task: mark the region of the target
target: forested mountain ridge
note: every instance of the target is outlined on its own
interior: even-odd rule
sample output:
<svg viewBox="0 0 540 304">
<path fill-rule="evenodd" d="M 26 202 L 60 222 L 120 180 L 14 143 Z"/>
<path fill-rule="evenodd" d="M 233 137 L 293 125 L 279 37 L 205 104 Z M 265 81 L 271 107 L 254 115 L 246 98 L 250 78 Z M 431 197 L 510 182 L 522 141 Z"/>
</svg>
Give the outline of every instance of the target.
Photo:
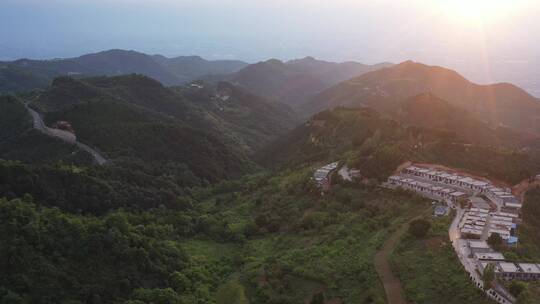
<svg viewBox="0 0 540 304">
<path fill-rule="evenodd" d="M 216 132 L 222 140 L 233 142 L 241 152 L 251 153 L 294 127 L 298 121 L 292 109 L 285 105 L 268 101 L 227 83 L 221 83 L 216 85 L 194 84 L 182 87 L 166 88 L 155 80 L 139 75 L 125 75 L 127 76 L 86 78 L 79 80 L 65 77 L 56 79 L 51 87 L 40 95 L 31 105 L 40 112 L 46 113 L 45 118 L 51 123 L 56 119 L 60 119 L 59 115 L 54 116 L 51 112 L 67 111 L 76 106 L 89 106 L 89 103 L 106 100 L 143 110 L 150 119 L 157 120 L 181 122 L 193 128 L 207 132 Z"/>
<path fill-rule="evenodd" d="M 474 137 L 459 128 L 431 128 L 399 122 L 368 108 L 354 109 L 338 107 L 332 110 L 326 110 L 315 115 L 307 122 L 267 147 L 257 155 L 259 161 L 271 167 L 292 168 L 340 159 L 346 161 L 350 166 L 359 168 L 365 177 L 383 180 L 400 164 L 410 160 L 419 162 L 438 163 L 474 171 L 514 183 L 534 175 L 540 170 L 540 157 L 537 148 L 521 149 L 511 144 L 515 138 L 500 135 L 494 130 L 487 128 L 481 131 L 495 142 L 488 144 L 472 140 Z M 505 138 L 510 141 L 500 146 L 496 144 Z M 478 123 L 475 119 L 471 123 Z"/>
<path fill-rule="evenodd" d="M 292 108 L 279 102 L 272 102 L 248 92 L 236 86 L 226 82 L 220 82 L 215 85 L 209 84 L 198 84 L 193 86 L 178 87 L 174 89 L 185 98 L 203 109 L 209 115 L 215 117 L 212 121 L 221 126 L 230 135 L 237 139 L 247 152 L 254 152 L 287 133 L 299 124 L 300 120 Z"/>
<path fill-rule="evenodd" d="M 407 61 L 398 65 L 381 69 L 343 82 L 320 93 L 304 106 L 301 110 L 313 113 L 337 106 L 359 107 L 364 106 L 372 107 L 384 113 L 394 108 L 398 103 L 422 93 L 431 93 L 457 107 L 466 110 L 472 114 L 479 120 L 484 121 L 495 127 L 509 127 L 519 131 L 540 135 L 540 103 L 537 99 L 518 87 L 505 83 L 489 85 L 478 85 L 470 82 L 456 72 L 445 68 Z"/>
<path fill-rule="evenodd" d="M 83 165 L 92 163 L 92 159 L 90 155 L 83 151 L 60 140 L 45 135 L 33 128 L 32 118 L 25 107 L 22 101 L 12 96 L 0 96 L 0 159 L 10 159 L 19 160 L 31 164 L 48 164 L 55 163 L 59 161 L 69 164 L 76 164 Z"/>
<path fill-rule="evenodd" d="M 300 105 L 313 95 L 341 81 L 372 71 L 391 65 L 390 63 L 384 63 L 372 65 L 367 65 L 356 62 L 348 62 L 338 63 L 319 60 L 312 57 L 306 57 L 301 59 L 292 60 L 284 62 L 276 59 L 272 59 L 249 65 L 235 73 L 216 78 L 237 84 L 245 88 L 258 95 L 273 99 L 295 107 Z"/>
<path fill-rule="evenodd" d="M 395 109 L 389 110 L 387 113 L 390 117 L 398 121 L 409 125 L 441 130 L 445 130 L 453 133 L 466 142 L 483 145 L 500 146 L 511 148 L 524 148 L 530 146 L 537 146 L 540 141 L 540 137 L 526 133 L 521 133 L 513 129 L 502 126 L 496 126 L 480 120 L 473 114 L 468 111 L 453 105 L 446 101 L 439 98 L 432 93 L 424 93 L 405 100 L 397 104 Z"/>
<path fill-rule="evenodd" d="M 188 56 L 169 58 L 159 55 L 152 56 L 134 51 L 120 50 L 116 49 L 96 53 L 88 54 L 73 58 L 46 60 L 21 59 L 9 62 L 0 62 L 0 93 L 11 93 L 44 88 L 50 84 L 54 78 L 61 76 L 83 77 L 96 76 L 115 76 L 134 73 L 142 74 L 155 79 L 166 85 L 177 85 L 184 84 L 206 75 L 228 73 L 232 73 L 247 65 L 240 61 L 225 60 L 209 61 L 196 56 Z"/>
<path fill-rule="evenodd" d="M 227 141 L 196 106 L 179 97 L 156 81 L 144 76 L 133 75 L 108 78 L 102 77 L 80 80 L 62 78 L 55 80 L 52 86 L 31 103 L 31 106 L 44 113 L 44 120 L 50 125 L 58 121 L 67 121 L 73 128 L 79 140 L 100 150 L 111 159 L 116 160 L 133 158 L 144 161 L 157 163 L 180 162 L 190 167 L 197 176 L 213 180 L 228 176 L 238 176 L 243 170 L 248 162 L 242 151 L 238 150 Z"/>
<path fill-rule="evenodd" d="M 185 83 L 196 80 L 202 76 L 227 74 L 235 72 L 248 65 L 247 63 L 237 60 L 214 60 L 210 61 L 202 58 L 199 56 L 181 56 L 169 58 L 161 55 L 153 55 L 152 58 L 161 65 L 166 68 L 178 78 L 181 83 Z"/>
</svg>

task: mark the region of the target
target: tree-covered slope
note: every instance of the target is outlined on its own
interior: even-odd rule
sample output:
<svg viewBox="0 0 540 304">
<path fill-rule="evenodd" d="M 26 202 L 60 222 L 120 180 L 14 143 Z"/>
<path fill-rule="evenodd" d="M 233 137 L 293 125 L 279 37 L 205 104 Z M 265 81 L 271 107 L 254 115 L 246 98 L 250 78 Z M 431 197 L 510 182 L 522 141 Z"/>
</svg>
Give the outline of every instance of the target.
<svg viewBox="0 0 540 304">
<path fill-rule="evenodd" d="M 203 83 L 203 88 L 197 87 L 179 87 L 175 90 L 193 104 L 200 106 L 212 119 L 216 123 L 237 141 L 246 151 L 253 152 L 258 150 L 277 138 L 286 134 L 299 124 L 299 120 L 294 112 L 289 106 L 275 102 L 270 102 L 266 99 L 252 94 L 238 87 L 225 82 L 221 82 L 214 85 Z"/>
<path fill-rule="evenodd" d="M 126 161 L 134 160 L 157 166 L 179 164 L 185 166 L 198 177 L 210 181 L 238 176 L 250 169 L 249 161 L 242 150 L 236 148 L 228 138 L 225 130 L 221 130 L 211 120 L 207 120 L 202 110 L 152 79 L 142 76 L 132 75 L 109 78 L 93 78 L 85 81 L 68 78 L 56 79 L 52 87 L 33 102 L 32 106 L 45 113 L 45 121 L 49 124 L 59 121 L 66 121 L 70 123 L 80 141 L 98 149 L 113 160 Z"/>
<path fill-rule="evenodd" d="M 247 177 L 235 182 L 225 182 L 206 189 L 199 188 L 183 198 L 192 202 L 180 210 L 165 206 L 140 212 L 112 211 L 105 215 L 79 215 L 45 207 L 41 196 L 23 195 L 22 200 L 0 200 L 1 260 L 0 299 L 17 299 L 20 303 L 39 301 L 83 303 L 87 302 L 118 303 L 138 300 L 144 303 L 221 303 L 222 290 L 235 281 L 251 303 L 296 303 L 309 301 L 318 294 L 329 300 L 358 303 L 384 303 L 384 293 L 373 266 L 373 256 L 391 228 L 408 218 L 412 208 L 425 208 L 426 202 L 410 194 L 349 185 L 337 186 L 328 196 L 319 196 L 310 177 L 310 170 L 287 172 L 273 177 L 265 175 Z M 100 192 L 105 201 L 111 193 L 94 188 L 93 193 Z M 41 183 L 52 179 L 38 172 Z M 71 197 L 73 205 L 88 200 Z"/>
<path fill-rule="evenodd" d="M 408 160 L 422 162 L 438 163 L 470 170 L 514 183 L 533 175 L 540 170 L 540 160 L 535 149 L 529 150 L 488 145 L 464 140 L 459 133 L 452 130 L 431 129 L 407 125 L 382 116 L 376 111 L 369 109 L 357 109 L 337 108 L 316 114 L 305 124 L 295 129 L 287 136 L 277 141 L 258 154 L 258 161 L 273 167 L 280 164 L 286 167 L 294 167 L 300 164 L 346 159 L 350 164 L 359 167 L 365 176 L 384 179 L 401 163 Z"/>
<path fill-rule="evenodd" d="M 489 85 L 479 85 L 469 81 L 454 71 L 436 66 L 430 66 L 410 61 L 378 70 L 340 83 L 322 92 L 313 98 L 303 109 L 310 113 L 316 113 L 322 110 L 340 106 L 358 107 L 369 106 L 384 112 L 395 107 L 401 102 L 418 94 L 431 93 L 448 102 L 452 105 L 467 111 L 480 121 L 484 121 L 496 127 L 509 127 L 513 129 L 538 135 L 540 128 L 538 117 L 540 117 L 540 104 L 537 99 L 518 87 L 505 83 Z"/>
<path fill-rule="evenodd" d="M 237 72 L 217 78 L 231 82 L 239 85 L 258 95 L 279 101 L 294 107 L 299 106 L 314 95 L 325 89 L 350 78 L 391 65 L 387 63 L 368 65 L 356 62 L 346 62 L 338 63 L 319 60 L 312 57 L 305 58 L 283 62 L 276 59 L 272 59 L 248 65 Z"/>
<path fill-rule="evenodd" d="M 90 164 L 92 160 L 90 155 L 74 146 L 53 138 L 46 136 L 33 128 L 31 117 L 21 100 L 10 96 L 0 96 L 0 159 L 18 160 L 28 163 L 41 163 L 41 164 L 61 162 L 72 164 Z"/>
<path fill-rule="evenodd" d="M 416 126 L 433 129 L 449 131 L 456 134 L 459 138 L 469 143 L 495 146 L 518 147 L 523 147 L 534 144 L 540 141 L 540 137 L 518 132 L 510 128 L 501 126 L 493 126 L 486 122 L 479 120 L 474 114 L 455 106 L 431 93 L 426 93 L 415 96 L 400 103 L 394 108 L 387 112 L 391 117 L 398 121 L 408 125 Z"/>
</svg>

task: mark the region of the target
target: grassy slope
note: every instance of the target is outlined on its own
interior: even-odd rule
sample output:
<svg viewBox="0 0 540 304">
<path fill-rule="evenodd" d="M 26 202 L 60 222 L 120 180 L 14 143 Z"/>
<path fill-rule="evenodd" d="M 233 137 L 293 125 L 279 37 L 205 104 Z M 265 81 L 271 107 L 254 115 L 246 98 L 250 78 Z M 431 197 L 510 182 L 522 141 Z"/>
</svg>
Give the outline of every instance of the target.
<svg viewBox="0 0 540 304">
<path fill-rule="evenodd" d="M 446 304 L 475 303 L 492 303 L 483 297 L 482 291 L 477 289 L 471 284 L 456 255 L 448 238 L 448 227 L 451 221 L 451 217 L 432 220 L 432 229 L 425 239 L 417 239 L 408 234 L 400 242 L 392 256 L 392 262 L 394 270 L 400 278 L 407 299 L 412 303 L 440 303 L 442 298 Z"/>
</svg>

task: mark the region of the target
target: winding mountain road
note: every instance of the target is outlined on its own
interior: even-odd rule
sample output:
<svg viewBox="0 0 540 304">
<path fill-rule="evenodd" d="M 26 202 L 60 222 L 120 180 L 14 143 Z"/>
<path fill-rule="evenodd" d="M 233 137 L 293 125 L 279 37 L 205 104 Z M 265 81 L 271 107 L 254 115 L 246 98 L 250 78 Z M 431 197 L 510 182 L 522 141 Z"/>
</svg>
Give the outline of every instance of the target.
<svg viewBox="0 0 540 304">
<path fill-rule="evenodd" d="M 79 148 L 91 154 L 95 161 L 99 165 L 105 165 L 108 161 L 102 154 L 87 145 L 82 143 L 78 141 L 75 135 L 69 132 L 63 130 L 51 128 L 47 127 L 43 121 L 39 113 L 25 105 L 33 120 L 33 124 L 34 128 L 45 134 L 49 136 L 58 138 L 70 144 L 74 144 Z"/>
</svg>

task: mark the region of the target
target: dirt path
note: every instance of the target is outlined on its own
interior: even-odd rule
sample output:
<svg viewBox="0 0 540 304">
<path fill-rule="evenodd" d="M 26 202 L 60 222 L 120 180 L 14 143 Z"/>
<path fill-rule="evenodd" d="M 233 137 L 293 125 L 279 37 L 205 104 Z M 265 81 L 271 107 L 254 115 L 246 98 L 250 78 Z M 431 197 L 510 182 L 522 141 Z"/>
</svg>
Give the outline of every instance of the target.
<svg viewBox="0 0 540 304">
<path fill-rule="evenodd" d="M 387 301 L 388 304 L 407 304 L 402 292 L 402 288 L 401 283 L 398 277 L 396 277 L 392 271 L 389 260 L 392 253 L 402 236 L 407 232 L 409 223 L 424 216 L 432 210 L 428 209 L 421 214 L 401 225 L 385 242 L 383 246 L 375 256 L 374 264 L 379 277 L 384 287 Z"/>
<path fill-rule="evenodd" d="M 524 197 L 526 192 L 531 189 L 537 186 L 540 186 L 540 180 L 539 180 L 535 178 L 533 179 L 526 179 L 524 180 L 512 187 L 512 192 L 515 196 L 520 198 L 521 202 L 524 202 Z"/>
</svg>

